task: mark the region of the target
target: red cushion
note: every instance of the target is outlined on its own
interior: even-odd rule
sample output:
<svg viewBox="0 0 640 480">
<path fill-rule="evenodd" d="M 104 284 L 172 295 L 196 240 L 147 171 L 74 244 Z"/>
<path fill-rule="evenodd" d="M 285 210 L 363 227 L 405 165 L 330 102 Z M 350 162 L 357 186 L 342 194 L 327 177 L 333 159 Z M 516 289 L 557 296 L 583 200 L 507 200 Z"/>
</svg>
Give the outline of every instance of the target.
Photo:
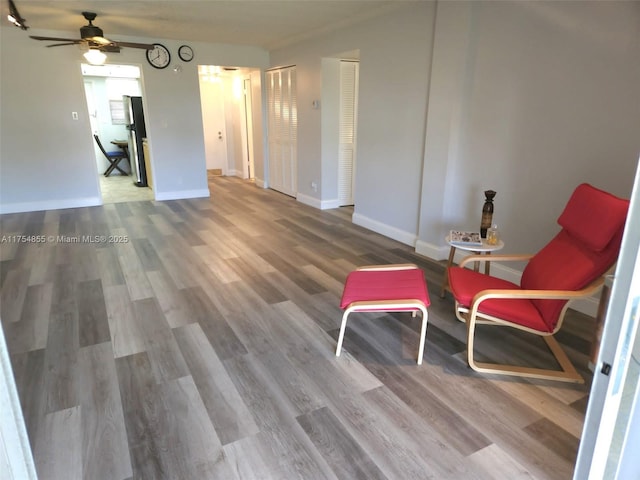
<svg viewBox="0 0 640 480">
<path fill-rule="evenodd" d="M 628 200 L 622 199 L 585 183 L 578 186 L 573 193 L 564 210 L 558 219 L 558 223 L 574 237 L 594 251 L 602 251 L 610 243 L 614 236 L 624 225 L 629 204 Z"/>
<path fill-rule="evenodd" d="M 461 306 L 469 307 L 476 294 L 483 290 L 492 289 L 521 289 L 518 285 L 508 281 L 463 268 L 457 267 L 448 268 L 449 282 L 450 288 L 455 298 Z M 504 319 L 519 325 L 543 332 L 550 331 L 542 316 L 531 300 L 524 299 L 489 299 L 481 303 L 479 310 L 482 313 Z"/>
<path fill-rule="evenodd" d="M 622 227 L 605 250 L 598 252 L 593 251 L 574 241 L 573 236 L 563 230 L 548 244 L 530 260 L 523 272 L 521 280 L 521 287 L 525 289 L 541 289 L 578 290 L 584 288 L 606 272 L 616 262 L 623 232 Z M 560 312 L 566 302 L 562 300 L 533 300 L 549 327 L 553 330 L 557 323 Z"/>
<path fill-rule="evenodd" d="M 384 270 L 380 271 L 364 270 L 353 271 L 347 276 L 340 306 L 343 310 L 352 303 L 358 301 L 385 301 L 405 299 L 414 299 L 422 301 L 425 306 L 430 306 L 430 301 L 423 272 L 419 269 L 410 269 L 406 270 Z"/>
</svg>

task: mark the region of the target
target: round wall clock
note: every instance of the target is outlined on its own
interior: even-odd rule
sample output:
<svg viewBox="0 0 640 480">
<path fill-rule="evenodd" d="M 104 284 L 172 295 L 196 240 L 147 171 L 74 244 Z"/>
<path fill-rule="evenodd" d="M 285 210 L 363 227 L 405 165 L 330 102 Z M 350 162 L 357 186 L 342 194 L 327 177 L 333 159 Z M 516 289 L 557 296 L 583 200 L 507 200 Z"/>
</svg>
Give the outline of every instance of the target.
<svg viewBox="0 0 640 480">
<path fill-rule="evenodd" d="M 188 62 L 192 60 L 194 56 L 194 55 L 193 51 L 191 47 L 187 45 L 183 45 L 179 47 L 178 54 L 181 60 Z"/>
<path fill-rule="evenodd" d="M 146 51 L 146 56 L 149 64 L 155 68 L 159 69 L 163 69 L 170 65 L 171 57 L 169 50 L 163 45 L 158 43 L 153 44 L 154 48 Z"/>
</svg>

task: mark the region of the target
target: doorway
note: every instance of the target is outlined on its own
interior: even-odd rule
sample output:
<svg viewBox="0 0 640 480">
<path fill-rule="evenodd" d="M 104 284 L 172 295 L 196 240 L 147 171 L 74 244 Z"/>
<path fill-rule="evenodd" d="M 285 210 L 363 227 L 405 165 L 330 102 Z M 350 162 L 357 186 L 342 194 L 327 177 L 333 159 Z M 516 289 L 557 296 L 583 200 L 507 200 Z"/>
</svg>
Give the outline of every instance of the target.
<svg viewBox="0 0 640 480">
<path fill-rule="evenodd" d="M 261 127 L 254 122 L 254 107 L 259 109 L 259 102 L 254 101 L 253 94 L 252 77 L 260 75 L 257 69 L 247 69 L 230 66 L 219 66 L 199 65 L 198 69 L 207 175 L 236 176 L 245 179 L 254 180 L 256 173 L 255 155 L 256 147 L 261 141 L 257 139 L 255 129 Z"/>
<path fill-rule="evenodd" d="M 128 126 L 124 97 L 141 97 L 140 67 L 128 65 L 109 65 L 97 66 L 82 64 L 82 72 L 89 115 L 95 156 L 92 160 L 96 162 L 103 204 L 132 201 L 154 200 L 153 190 L 147 186 L 139 187 L 134 184 L 136 174 L 130 152 L 142 150 L 131 144 L 131 132 Z M 108 152 L 127 152 L 129 160 L 125 159 L 116 163 L 116 168 L 109 168 L 111 163 L 104 155 L 94 136 L 98 137 L 103 148 Z"/>
<path fill-rule="evenodd" d="M 321 161 L 321 197 L 320 208 L 325 209 L 354 206 L 356 199 L 357 130 L 358 118 L 359 76 L 359 49 L 321 58 L 322 76 L 321 141 L 322 146 Z"/>
</svg>

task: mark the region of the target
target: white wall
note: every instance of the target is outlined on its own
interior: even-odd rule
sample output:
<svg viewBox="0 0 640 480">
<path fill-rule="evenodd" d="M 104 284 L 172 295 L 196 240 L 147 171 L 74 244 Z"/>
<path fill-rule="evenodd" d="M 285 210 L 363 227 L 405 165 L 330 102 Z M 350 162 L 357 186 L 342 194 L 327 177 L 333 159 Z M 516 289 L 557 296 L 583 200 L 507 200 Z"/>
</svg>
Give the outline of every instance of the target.
<svg viewBox="0 0 640 480">
<path fill-rule="evenodd" d="M 506 242 L 505 252 L 529 252 L 541 248 L 557 231 L 556 219 L 576 185 L 585 181 L 626 198 L 630 194 L 635 162 L 640 151 L 640 65 L 637 48 L 640 35 L 640 3 L 634 2 L 405 2 L 382 17 L 332 32 L 324 37 L 271 52 L 271 66 L 296 64 L 298 73 L 299 136 L 299 190 L 303 195 L 326 200 L 333 190 L 326 185 L 331 154 L 322 150 L 327 144 L 318 116 L 310 103 L 322 93 L 323 58 L 347 49 L 360 49 L 360 93 L 355 222 L 414 246 L 428 257 L 443 259 L 449 251 L 443 239 L 449 228 L 478 229 L 485 189 L 497 190 L 494 218 Z M 309 184 L 322 177 L 322 193 L 314 194 Z"/>
<path fill-rule="evenodd" d="M 500 228 L 508 252 L 532 252 L 544 245 L 558 230 L 556 220 L 574 188 L 583 181 L 624 197 L 630 196 L 635 163 L 640 151 L 640 63 L 638 59 L 638 40 L 640 36 L 640 4 L 635 2 L 444 2 L 438 5 L 425 152 L 418 250 L 432 256 L 442 253 L 442 237 L 451 228 L 478 229 L 485 189 L 496 190 L 494 221 Z"/>
<path fill-rule="evenodd" d="M 0 85 L 1 118 L 0 125 L 0 212 L 45 209 L 48 202 L 59 207 L 94 205 L 100 201 L 96 163 L 87 159 L 94 159 L 93 141 L 89 123 L 80 64 L 81 56 L 77 48 L 57 48 L 47 49 L 39 42 L 29 39 L 25 31 L 8 27 L 0 27 L 0 67 L 2 74 Z M 72 111 L 78 112 L 80 120 L 72 120 Z"/>
<path fill-rule="evenodd" d="M 11 26 L 1 26 L 0 31 L 0 66 L 2 73 L 0 88 L 1 113 L 0 124 L 0 213 L 100 204 L 97 167 L 94 162 L 87 162 L 94 154 L 80 65 L 82 58 L 80 50 L 73 47 L 45 48 L 46 43 L 29 39 L 27 33 Z M 163 40 L 172 53 L 172 65 L 181 64 L 182 72 L 174 73 L 171 67 L 158 71 L 147 64 L 143 49 L 125 49 L 119 54 L 109 54 L 109 63 L 141 65 L 142 69 L 143 95 L 154 175 L 154 191 L 157 199 L 184 198 L 208 195 L 197 68 L 198 64 L 232 65 L 262 68 L 268 64 L 268 53 L 260 48 L 189 42 L 195 53 L 195 60 L 187 64 L 178 60 L 177 47 L 186 42 Z M 30 29 L 28 35 L 77 36 L 77 32 L 58 32 Z M 157 38 L 122 37 L 118 39 L 150 43 L 157 42 Z M 79 112 L 79 121 L 72 120 L 71 111 Z"/>
<path fill-rule="evenodd" d="M 312 102 L 323 97 L 322 71 L 331 68 L 323 58 L 336 56 L 340 52 L 360 50 L 360 70 L 358 148 L 354 221 L 407 243 L 414 243 L 417 233 L 429 73 L 433 19 L 435 10 L 434 2 L 402 2 L 379 17 L 332 32 L 324 37 L 271 52 L 271 66 L 295 64 L 297 69 L 298 141 L 298 191 L 303 195 L 324 202 L 334 200 L 338 187 L 327 182 L 337 182 L 337 176 L 332 177 L 325 163 L 334 157 L 321 151 L 321 145 L 329 145 L 321 130 L 321 110 L 312 109 Z M 310 186 L 314 180 L 321 187 L 316 194 Z"/>
<path fill-rule="evenodd" d="M 630 192 L 634 163 L 640 150 L 640 65 L 637 59 L 637 40 L 640 35 L 640 4 L 632 2 L 402 2 L 386 14 L 271 53 L 271 66 L 296 64 L 298 80 L 298 192 L 320 202 L 330 200 L 320 111 L 312 109 L 312 102 L 323 97 L 322 59 L 347 50 L 360 49 L 360 95 L 355 222 L 417 247 L 417 251 L 437 259 L 445 256 L 444 233 L 451 227 L 477 228 L 485 188 L 497 190 L 495 219 L 507 244 L 505 251 L 534 251 L 557 231 L 555 220 L 575 185 L 585 180 L 624 197 Z M 79 70 L 80 53 L 74 48 L 47 49 L 16 28 L 2 27 L 1 142 L 0 206 L 5 212 L 24 204 L 98 202 L 97 174 L 82 167 L 91 148 Z M 196 63 L 257 66 L 267 61 L 267 53 L 253 48 L 194 44 L 196 59 L 176 75 L 169 69 L 159 72 L 147 66 L 142 51 L 125 49 L 116 61 L 142 64 L 153 159 L 158 189 L 167 196 L 201 194 L 205 188 L 204 151 Z M 256 162 L 257 184 L 264 184 L 266 166 Z M 30 73 L 34 63 L 48 70 L 47 77 Z M 255 102 L 260 85 L 253 81 L 254 116 L 261 111 Z M 81 121 L 71 121 L 71 110 L 81 112 Z M 165 41 L 174 54 L 180 42 Z M 313 180 L 322 187 L 317 194 L 310 188 Z"/>
</svg>

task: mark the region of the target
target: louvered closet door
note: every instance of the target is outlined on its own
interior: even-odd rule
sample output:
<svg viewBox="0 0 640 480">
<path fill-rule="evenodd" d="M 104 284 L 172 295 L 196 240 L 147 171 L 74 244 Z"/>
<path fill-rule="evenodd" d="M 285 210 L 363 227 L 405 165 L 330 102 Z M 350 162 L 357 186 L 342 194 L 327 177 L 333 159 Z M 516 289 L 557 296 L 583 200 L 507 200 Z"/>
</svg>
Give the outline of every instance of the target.
<svg viewBox="0 0 640 480">
<path fill-rule="evenodd" d="M 266 83 L 268 110 L 269 158 L 269 187 L 291 196 L 295 196 L 297 192 L 297 118 L 296 95 L 296 83 L 295 66 L 266 72 Z"/>
<path fill-rule="evenodd" d="M 354 191 L 356 144 L 359 67 L 359 62 L 341 61 L 340 66 L 340 122 L 338 190 L 338 199 L 341 206 L 354 205 Z"/>
</svg>

